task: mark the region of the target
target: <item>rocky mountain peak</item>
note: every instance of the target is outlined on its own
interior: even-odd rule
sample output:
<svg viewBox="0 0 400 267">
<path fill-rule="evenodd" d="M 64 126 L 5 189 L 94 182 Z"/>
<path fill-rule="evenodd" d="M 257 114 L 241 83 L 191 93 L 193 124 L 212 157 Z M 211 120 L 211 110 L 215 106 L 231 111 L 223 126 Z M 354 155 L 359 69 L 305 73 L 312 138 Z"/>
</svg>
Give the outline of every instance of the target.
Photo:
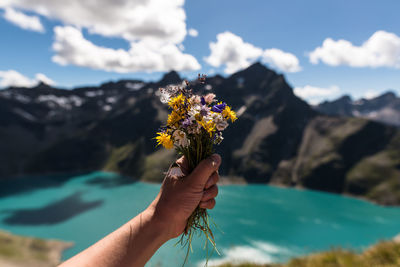
<svg viewBox="0 0 400 267">
<path fill-rule="evenodd" d="M 166 73 L 158 83 L 162 86 L 164 86 L 170 84 L 176 84 L 181 82 L 182 80 L 178 73 L 175 71 L 171 71 L 167 73 Z"/>
</svg>

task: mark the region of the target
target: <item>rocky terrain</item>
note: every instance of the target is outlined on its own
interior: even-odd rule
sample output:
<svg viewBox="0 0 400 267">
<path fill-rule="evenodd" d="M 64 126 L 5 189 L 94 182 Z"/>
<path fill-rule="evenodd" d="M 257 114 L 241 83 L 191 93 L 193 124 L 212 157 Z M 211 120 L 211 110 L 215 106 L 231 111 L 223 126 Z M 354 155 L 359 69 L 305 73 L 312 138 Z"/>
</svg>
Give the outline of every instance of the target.
<svg viewBox="0 0 400 267">
<path fill-rule="evenodd" d="M 370 99 L 364 99 L 354 100 L 348 95 L 343 96 L 333 101 L 326 101 L 316 106 L 315 109 L 322 113 L 330 115 L 336 115 L 354 117 L 361 117 L 385 123 L 389 125 L 394 125 L 400 127 L 400 98 L 393 92 L 389 91 L 381 95 Z"/>
<path fill-rule="evenodd" d="M 387 205 L 400 205 L 400 132 L 398 128 L 363 118 L 322 114 L 294 95 L 292 89 L 282 76 L 260 64 L 256 63 L 246 69 L 225 78 L 218 75 L 208 78 L 205 86 L 193 81 L 194 92 L 205 93 L 211 91 L 238 111 L 239 119 L 225 131 L 225 141 L 216 149 L 223 155 L 222 175 L 253 183 L 267 183 L 300 187 L 359 196 Z M 138 179 L 156 182 L 162 180 L 162 173 L 175 157 L 173 152 L 155 147 L 154 136 L 158 128 L 166 119 L 167 111 L 156 95 L 159 87 L 181 83 L 183 79 L 175 72 L 169 72 L 160 81 L 147 83 L 135 80 L 124 80 L 106 83 L 96 87 L 86 87 L 69 90 L 58 89 L 41 84 L 33 88 L 8 88 L 0 92 L 0 178 L 7 178 L 26 175 L 37 175 L 105 170 L 117 172 Z"/>
<path fill-rule="evenodd" d="M 54 240 L 47 240 L 29 237 L 24 237 L 5 232 L 0 230 L 0 266 L 7 267 L 21 267 L 25 266 L 38 267 L 56 267 L 61 261 L 62 252 L 73 245 L 72 243 L 65 242 Z"/>
<path fill-rule="evenodd" d="M 400 245 L 398 240 L 392 240 L 388 241 L 382 241 L 366 249 L 362 252 L 356 252 L 351 250 L 339 248 L 333 248 L 327 251 L 317 252 L 312 254 L 291 259 L 290 261 L 284 264 L 278 263 L 265 264 L 245 263 L 228 263 L 216 266 L 219 267 L 323 267 L 327 266 L 334 267 L 373 267 L 377 266 L 384 267 L 392 267 L 400 265 Z"/>
</svg>

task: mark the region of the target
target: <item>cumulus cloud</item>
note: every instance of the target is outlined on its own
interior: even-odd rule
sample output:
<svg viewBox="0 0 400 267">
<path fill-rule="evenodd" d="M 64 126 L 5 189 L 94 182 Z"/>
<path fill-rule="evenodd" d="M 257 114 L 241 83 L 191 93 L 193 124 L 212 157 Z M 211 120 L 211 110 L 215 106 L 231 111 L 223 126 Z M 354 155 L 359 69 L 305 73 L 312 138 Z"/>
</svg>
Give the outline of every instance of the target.
<svg viewBox="0 0 400 267">
<path fill-rule="evenodd" d="M 43 33 L 45 31 L 43 26 L 38 16 L 29 16 L 23 13 L 12 8 L 5 8 L 4 17 L 6 20 L 24 29 Z"/>
<path fill-rule="evenodd" d="M 247 67 L 254 61 L 262 55 L 263 51 L 259 48 L 249 43 L 244 42 L 242 38 L 230 32 L 218 33 L 216 42 L 211 42 L 209 46 L 212 53 L 204 60 L 209 64 L 214 67 L 219 67 L 222 65 L 226 65 L 225 69 L 224 71 L 229 74 L 235 72 L 239 70 Z"/>
<path fill-rule="evenodd" d="M 265 50 L 243 41 L 242 38 L 230 32 L 224 32 L 217 35 L 217 41 L 209 43 L 211 52 L 209 56 L 205 58 L 205 61 L 213 67 L 220 67 L 221 65 L 225 65 L 224 72 L 230 74 L 247 67 L 252 63 L 261 57 L 262 57 L 263 62 L 267 63 L 274 67 L 286 72 L 294 72 L 302 70 L 301 69 L 298 58 L 294 55 L 275 48 Z"/>
<path fill-rule="evenodd" d="M 307 85 L 303 87 L 295 87 L 294 90 L 294 94 L 303 99 L 311 103 L 312 104 L 316 104 L 326 99 L 338 96 L 341 90 L 338 86 L 334 85 L 327 88 L 317 87 L 309 85 Z"/>
<path fill-rule="evenodd" d="M 273 49 L 266 49 L 263 54 L 263 61 L 271 65 L 272 66 L 284 71 L 289 72 L 297 72 L 301 70 L 301 69 L 298 58 L 294 55 L 275 48 L 271 48 Z"/>
<path fill-rule="evenodd" d="M 79 0 L 58 1 L 52 0 L 8 0 L 0 2 L 0 7 L 11 7 L 18 8 L 34 12 L 45 17 L 58 20 L 67 25 L 73 25 L 79 28 L 87 28 L 89 32 L 99 34 L 105 36 L 120 37 L 130 41 L 142 39 L 155 39 L 177 43 L 182 42 L 186 35 L 186 15 L 183 8 L 184 0 L 108 0 L 85 1 Z"/>
<path fill-rule="evenodd" d="M 148 71 L 165 71 L 173 69 L 178 71 L 187 70 L 196 70 L 200 68 L 198 61 L 191 55 L 182 53 L 184 48 L 182 42 L 188 33 L 186 29 L 186 15 L 183 8 L 184 0 L 103 0 L 91 1 L 71 0 L 65 1 L 43 0 L 9 0 L 0 2 L 0 8 L 15 8 L 30 11 L 48 18 L 60 21 L 65 25 L 54 28 L 55 35 L 53 49 L 56 53 L 52 58 L 54 62 L 63 65 L 69 64 L 96 69 L 119 72 Z M 130 43 L 130 50 L 108 48 L 96 45 L 83 37 L 81 30 L 86 28 L 90 34 L 97 34 L 107 37 L 123 38 Z M 190 29 L 189 34 L 194 36 L 199 33 L 194 29 Z"/>
<path fill-rule="evenodd" d="M 198 31 L 196 29 L 192 28 L 191 27 L 188 31 L 188 34 L 193 37 L 197 37 L 198 35 Z"/>
<path fill-rule="evenodd" d="M 129 50 L 118 49 L 114 49 L 98 46 L 87 40 L 77 28 L 70 26 L 58 26 L 54 28 L 55 36 L 55 41 L 53 45 L 53 49 L 56 53 L 51 60 L 62 65 L 73 64 L 79 66 L 124 73 L 124 72 L 143 71 L 163 71 L 174 70 L 178 71 L 189 70 L 196 70 L 200 69 L 200 65 L 194 57 L 188 54 L 184 54 L 176 45 L 169 43 L 159 46 L 158 43 L 144 41 L 132 42 Z"/>
<path fill-rule="evenodd" d="M 18 72 L 14 70 L 8 70 L 6 71 L 0 71 L 0 87 L 4 88 L 5 87 L 13 86 L 18 87 L 31 87 L 36 85 L 41 81 L 49 85 L 53 85 L 56 83 L 55 82 L 42 73 L 38 73 L 36 74 L 34 79 L 31 79 Z"/>
<path fill-rule="evenodd" d="M 366 41 L 360 46 L 356 46 L 346 40 L 340 40 L 336 41 L 330 38 L 325 39 L 322 46 L 318 47 L 313 51 L 309 55 L 310 62 L 314 64 L 321 62 L 333 66 L 345 65 L 353 67 L 387 67 L 400 68 L 400 37 L 395 34 L 384 31 L 377 31 Z"/>
</svg>

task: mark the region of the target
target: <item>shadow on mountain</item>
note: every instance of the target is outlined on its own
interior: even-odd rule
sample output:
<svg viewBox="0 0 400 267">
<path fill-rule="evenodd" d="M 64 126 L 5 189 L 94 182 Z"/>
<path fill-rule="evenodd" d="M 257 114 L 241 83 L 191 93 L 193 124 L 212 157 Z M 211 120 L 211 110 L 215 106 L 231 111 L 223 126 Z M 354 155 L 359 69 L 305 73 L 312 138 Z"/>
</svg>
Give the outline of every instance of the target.
<svg viewBox="0 0 400 267">
<path fill-rule="evenodd" d="M 136 180 L 126 176 L 121 176 L 117 175 L 112 177 L 106 177 L 99 175 L 85 182 L 85 184 L 98 186 L 102 188 L 113 188 L 121 186 L 129 185 L 136 182 Z"/>
<path fill-rule="evenodd" d="M 59 187 L 62 186 L 71 179 L 75 178 L 86 173 L 79 172 L 81 173 L 69 174 L 58 175 L 38 176 L 37 177 L 33 176 L 22 177 L 16 178 L 0 179 L 0 198 L 18 194 L 26 193 L 45 188 Z"/>
<path fill-rule="evenodd" d="M 4 223 L 10 225 L 48 225 L 57 224 L 68 220 L 82 213 L 95 208 L 101 206 L 103 202 L 102 200 L 88 201 L 84 201 L 82 198 L 83 192 L 77 192 L 58 201 L 40 208 L 32 209 L 8 210 L 4 212 L 12 214 L 3 220 Z"/>
</svg>

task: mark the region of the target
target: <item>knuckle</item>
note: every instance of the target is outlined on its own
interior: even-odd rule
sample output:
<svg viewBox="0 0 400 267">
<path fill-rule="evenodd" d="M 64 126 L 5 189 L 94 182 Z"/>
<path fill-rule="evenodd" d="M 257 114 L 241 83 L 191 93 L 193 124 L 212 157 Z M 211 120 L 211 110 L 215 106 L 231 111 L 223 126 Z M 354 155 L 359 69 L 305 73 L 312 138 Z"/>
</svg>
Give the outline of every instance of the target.
<svg viewBox="0 0 400 267">
<path fill-rule="evenodd" d="M 211 202 L 210 205 L 210 207 L 211 209 L 215 207 L 216 203 L 215 199 L 213 199 L 209 202 Z"/>
</svg>

